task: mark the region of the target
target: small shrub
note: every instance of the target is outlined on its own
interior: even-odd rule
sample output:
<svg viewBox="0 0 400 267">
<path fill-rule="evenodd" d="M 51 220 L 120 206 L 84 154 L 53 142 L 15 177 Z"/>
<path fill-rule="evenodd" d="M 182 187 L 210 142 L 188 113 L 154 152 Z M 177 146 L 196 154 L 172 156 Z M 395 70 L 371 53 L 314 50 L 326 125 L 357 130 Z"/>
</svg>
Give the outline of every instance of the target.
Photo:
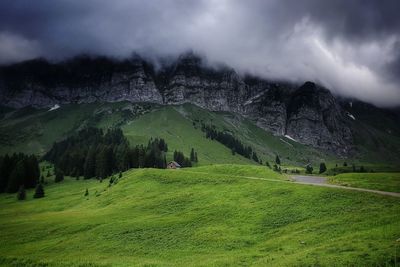
<svg viewBox="0 0 400 267">
<path fill-rule="evenodd" d="M 17 199 L 20 200 L 25 200 L 26 198 L 26 193 L 24 185 L 21 185 L 17 193 Z"/>
</svg>

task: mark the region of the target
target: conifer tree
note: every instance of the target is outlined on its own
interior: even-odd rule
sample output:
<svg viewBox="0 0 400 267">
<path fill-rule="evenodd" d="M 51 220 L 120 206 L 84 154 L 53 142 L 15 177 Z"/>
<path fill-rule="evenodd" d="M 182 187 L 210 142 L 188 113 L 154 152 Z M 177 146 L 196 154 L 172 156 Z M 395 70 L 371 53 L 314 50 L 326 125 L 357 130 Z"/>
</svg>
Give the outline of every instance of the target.
<svg viewBox="0 0 400 267">
<path fill-rule="evenodd" d="M 110 153 L 111 153 L 110 149 L 106 147 L 104 147 L 98 154 L 96 157 L 96 176 L 99 178 L 106 178 L 110 173 L 111 175 L 112 166 L 111 157 Z"/>
<path fill-rule="evenodd" d="M 6 191 L 9 180 L 10 175 L 12 171 L 13 166 L 12 161 L 8 154 L 6 154 L 2 159 L 1 157 L 0 170 L 0 193 Z"/>
<path fill-rule="evenodd" d="M 258 157 L 256 152 L 255 151 L 252 153 L 252 157 L 253 161 L 254 161 L 258 163 L 259 161 Z"/>
<path fill-rule="evenodd" d="M 88 179 L 93 177 L 97 174 L 95 173 L 96 167 L 96 146 L 94 145 L 92 145 L 87 152 L 84 164 L 84 172 L 83 174 L 85 179 Z"/>
<path fill-rule="evenodd" d="M 278 155 L 276 155 L 276 157 L 275 161 L 277 165 L 280 165 L 281 163 L 280 159 Z"/>
<path fill-rule="evenodd" d="M 17 192 L 19 188 L 24 182 L 26 174 L 25 165 L 23 161 L 21 159 L 15 166 L 10 175 L 6 191 L 9 193 L 13 193 Z"/>
<path fill-rule="evenodd" d="M 320 163 L 319 174 L 320 172 L 320 174 L 325 172 L 327 169 L 325 163 Z"/>
<path fill-rule="evenodd" d="M 271 169 L 270 163 L 267 161 L 266 162 L 266 166 Z"/>
<path fill-rule="evenodd" d="M 56 169 L 55 172 L 55 181 L 56 183 L 60 182 L 64 180 L 64 175 L 63 171 L 62 171 L 58 169 Z"/>
<path fill-rule="evenodd" d="M 278 169 L 278 165 L 274 164 L 273 166 L 273 170 L 276 171 L 280 170 Z"/>
<path fill-rule="evenodd" d="M 190 154 L 190 160 L 191 162 L 195 162 L 195 155 L 194 148 L 192 148 Z"/>
<path fill-rule="evenodd" d="M 36 156 L 32 155 L 30 156 L 29 156 L 24 159 L 25 169 L 26 173 L 25 174 L 24 180 L 24 184 L 27 188 L 31 188 L 35 187 L 35 186 L 39 180 L 40 176 L 40 170 L 38 162 Z"/>
<path fill-rule="evenodd" d="M 25 200 L 26 198 L 26 193 L 24 185 L 21 185 L 17 193 L 17 199 L 20 200 Z"/>
<path fill-rule="evenodd" d="M 44 189 L 41 183 L 38 183 L 35 189 L 35 192 L 33 197 L 36 198 L 41 198 L 45 196 Z"/>
<path fill-rule="evenodd" d="M 307 165 L 306 168 L 306 173 L 308 174 L 312 174 L 313 170 L 313 167 L 311 165 Z"/>
</svg>

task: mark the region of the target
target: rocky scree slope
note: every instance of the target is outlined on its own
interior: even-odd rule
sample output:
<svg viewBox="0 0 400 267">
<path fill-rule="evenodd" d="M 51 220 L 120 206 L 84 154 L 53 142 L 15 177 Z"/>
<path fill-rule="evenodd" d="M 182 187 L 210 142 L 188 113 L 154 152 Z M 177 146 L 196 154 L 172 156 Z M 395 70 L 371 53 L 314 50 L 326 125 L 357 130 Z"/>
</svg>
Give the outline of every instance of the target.
<svg viewBox="0 0 400 267">
<path fill-rule="evenodd" d="M 150 63 L 137 56 L 127 60 L 120 61 L 102 57 L 81 56 L 63 62 L 53 63 L 41 59 L 0 67 L 0 103 L 4 106 L 18 108 L 29 106 L 40 107 L 50 107 L 57 104 L 128 101 L 133 102 L 149 102 L 163 104 L 176 104 L 191 103 L 212 111 L 224 111 L 238 113 L 253 120 L 258 126 L 277 135 L 287 135 L 301 143 L 342 155 L 349 153 L 353 145 L 352 133 L 349 125 L 351 121 L 337 99 L 327 90 L 309 81 L 300 87 L 289 83 L 269 81 L 254 77 L 241 77 L 233 69 L 226 67 L 213 68 L 206 65 L 200 57 L 190 53 L 181 56 L 172 63 L 165 64 L 158 70 Z"/>
</svg>

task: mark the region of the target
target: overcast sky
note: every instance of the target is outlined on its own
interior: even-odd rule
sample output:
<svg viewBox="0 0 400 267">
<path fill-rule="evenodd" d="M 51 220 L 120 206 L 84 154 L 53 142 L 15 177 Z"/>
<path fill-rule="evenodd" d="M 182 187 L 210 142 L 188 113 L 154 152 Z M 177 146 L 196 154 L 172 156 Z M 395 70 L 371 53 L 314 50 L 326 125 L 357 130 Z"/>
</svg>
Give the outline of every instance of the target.
<svg viewBox="0 0 400 267">
<path fill-rule="evenodd" d="M 209 61 L 228 64 L 241 73 L 247 72 L 267 78 L 289 80 L 299 82 L 310 80 L 321 83 L 337 94 L 354 97 L 380 105 L 400 105 L 400 0 L 202 0 L 63 0 L 0 0 L 0 63 L 10 63 L 42 56 L 51 59 L 60 59 L 82 53 L 100 54 L 127 58 L 133 51 L 153 57 L 179 54 L 188 50 L 192 50 L 206 56 Z"/>
</svg>

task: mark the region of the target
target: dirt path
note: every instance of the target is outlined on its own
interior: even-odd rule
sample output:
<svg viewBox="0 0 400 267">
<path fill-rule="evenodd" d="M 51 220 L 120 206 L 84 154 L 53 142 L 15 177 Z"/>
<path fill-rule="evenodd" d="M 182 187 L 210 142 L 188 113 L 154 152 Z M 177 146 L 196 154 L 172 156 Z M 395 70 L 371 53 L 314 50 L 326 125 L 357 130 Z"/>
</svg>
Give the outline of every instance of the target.
<svg viewBox="0 0 400 267">
<path fill-rule="evenodd" d="M 293 181 L 282 180 L 265 178 L 248 176 L 233 175 L 227 174 L 219 174 L 217 175 L 226 176 L 239 178 L 246 179 L 257 180 L 261 180 L 271 182 L 286 183 L 290 183 L 319 186 L 349 190 L 365 192 L 373 193 L 383 195 L 396 197 L 400 197 L 400 193 L 391 192 L 368 189 L 351 187 L 337 185 L 329 184 L 327 178 L 323 177 L 313 176 L 305 176 L 299 175 L 291 176 Z M 207 172 L 203 172 L 189 171 L 185 170 L 185 172 L 194 173 L 199 173 L 208 174 Z"/>
<path fill-rule="evenodd" d="M 391 196 L 398 197 L 400 197 L 400 193 L 391 192 L 383 191 L 368 189 L 352 187 L 344 186 L 329 184 L 327 182 L 327 178 L 323 177 L 311 176 L 303 176 L 297 175 L 299 176 L 292 176 L 293 179 L 295 183 L 302 184 L 318 186 L 326 187 L 343 189 L 348 190 L 359 191 L 372 193 Z"/>
</svg>

